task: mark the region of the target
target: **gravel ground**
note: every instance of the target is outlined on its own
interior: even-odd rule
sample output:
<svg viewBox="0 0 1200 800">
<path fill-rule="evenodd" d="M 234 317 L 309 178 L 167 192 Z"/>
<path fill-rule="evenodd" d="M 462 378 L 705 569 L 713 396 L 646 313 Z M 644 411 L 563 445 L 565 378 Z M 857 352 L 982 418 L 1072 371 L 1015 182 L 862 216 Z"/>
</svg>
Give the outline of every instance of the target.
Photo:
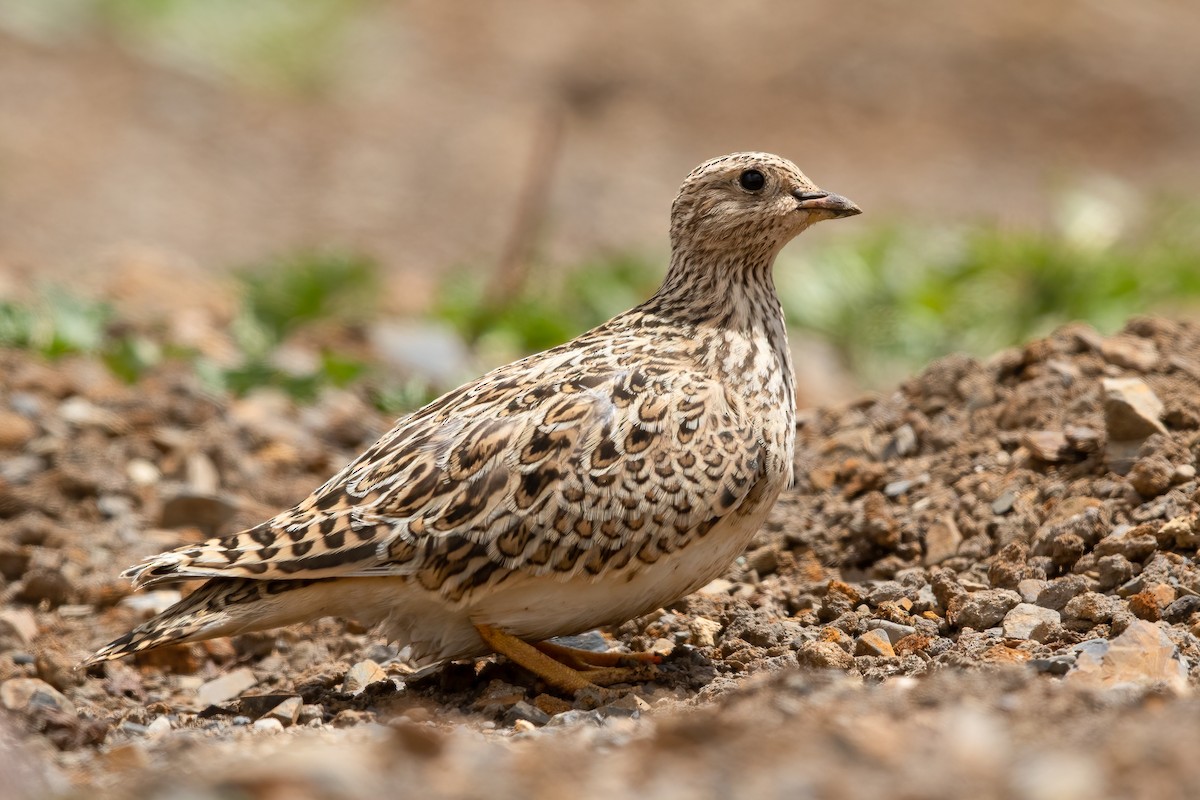
<svg viewBox="0 0 1200 800">
<path fill-rule="evenodd" d="M 369 797 L 411 784 L 430 797 L 625 796 L 876 797 L 1183 797 L 1199 777 L 1200 714 L 1192 690 L 1200 678 L 1200 503 L 1195 464 L 1200 438 L 1200 325 L 1145 318 L 1109 338 L 1079 325 L 981 362 L 962 356 L 943 358 L 893 392 L 803 414 L 798 434 L 797 480 L 743 559 L 701 592 L 650 616 L 580 638 L 579 645 L 655 650 L 666 656 L 660 676 L 611 702 L 595 696 L 566 701 L 501 659 L 412 672 L 389 645 L 355 624 L 333 621 L 172 649 L 79 673 L 73 666 L 90 650 L 179 596 L 171 590 L 131 595 L 116 573 L 141 555 L 252 523 L 297 500 L 390 424 L 354 392 L 329 393 L 306 409 L 268 392 L 235 399 L 208 396 L 184 369 L 165 367 L 130 387 L 92 360 L 42 362 L 20 352 L 0 350 L 0 707 L 0 782 L 13 797 L 138 796 Z"/>
</svg>

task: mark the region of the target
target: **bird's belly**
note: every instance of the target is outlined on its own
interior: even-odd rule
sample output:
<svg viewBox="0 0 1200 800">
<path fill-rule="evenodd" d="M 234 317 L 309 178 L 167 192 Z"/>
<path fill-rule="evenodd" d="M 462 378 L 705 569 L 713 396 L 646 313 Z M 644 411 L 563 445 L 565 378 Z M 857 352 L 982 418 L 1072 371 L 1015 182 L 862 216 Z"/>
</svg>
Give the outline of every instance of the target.
<svg viewBox="0 0 1200 800">
<path fill-rule="evenodd" d="M 503 583 L 473 604 L 471 615 L 473 621 L 494 625 L 521 638 L 533 641 L 577 633 L 600 626 L 619 623 L 653 611 L 694 591 L 720 576 L 744 549 L 765 518 L 771 503 L 764 503 L 745 515 L 734 514 L 714 527 L 704 536 L 650 564 L 634 561 L 625 568 L 596 577 L 583 573 L 566 580 L 557 579 L 553 576 L 525 577 Z"/>
</svg>

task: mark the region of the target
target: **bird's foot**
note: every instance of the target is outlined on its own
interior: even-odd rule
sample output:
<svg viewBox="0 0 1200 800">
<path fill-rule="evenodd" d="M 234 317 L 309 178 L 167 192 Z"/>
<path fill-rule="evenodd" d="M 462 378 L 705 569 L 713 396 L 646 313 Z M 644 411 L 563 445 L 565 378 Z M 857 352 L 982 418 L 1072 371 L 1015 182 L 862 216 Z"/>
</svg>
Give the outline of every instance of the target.
<svg viewBox="0 0 1200 800">
<path fill-rule="evenodd" d="M 621 667 L 636 668 L 645 665 L 655 665 L 662 663 L 662 657 L 656 654 L 647 652 L 627 653 L 605 651 L 601 652 L 571 647 L 548 641 L 543 641 L 532 646 L 554 659 L 578 670 L 587 670 L 597 668 Z"/>
<path fill-rule="evenodd" d="M 477 624 L 476 629 L 483 640 L 491 649 L 533 673 L 554 687 L 573 694 L 589 689 L 604 694 L 606 690 L 599 688 L 615 684 L 652 679 L 657 673 L 656 664 L 662 661 L 658 655 L 645 653 L 600 653 L 544 642 L 534 645 L 489 625 Z"/>
</svg>

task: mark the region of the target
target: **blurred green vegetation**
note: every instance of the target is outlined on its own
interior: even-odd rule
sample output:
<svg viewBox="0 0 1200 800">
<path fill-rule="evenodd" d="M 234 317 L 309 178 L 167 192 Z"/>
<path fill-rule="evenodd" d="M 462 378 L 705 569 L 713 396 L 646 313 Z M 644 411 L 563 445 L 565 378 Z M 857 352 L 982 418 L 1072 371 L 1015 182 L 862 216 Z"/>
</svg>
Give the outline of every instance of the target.
<svg viewBox="0 0 1200 800">
<path fill-rule="evenodd" d="M 1067 200 L 1061 213 L 1043 230 L 1005 230 L 989 224 L 933 229 L 896 225 L 868 227 L 863 233 L 819 248 L 789 247 L 775 272 L 790 328 L 831 342 L 852 376 L 863 386 L 883 388 L 949 351 L 964 351 L 981 356 L 1046 333 L 1061 323 L 1080 319 L 1111 333 L 1131 315 L 1156 312 L 1195 316 L 1200 310 L 1200 205 L 1164 199 L 1135 213 L 1119 208 Z M 0 345 L 32 349 L 50 359 L 77 352 L 101 357 L 118 376 L 130 382 L 166 358 L 185 359 L 213 389 L 242 394 L 262 385 L 280 388 L 301 402 L 312 400 L 325 386 L 359 385 L 382 410 L 397 414 L 421 404 L 445 388 L 408 375 L 398 379 L 372 367 L 364 333 L 377 313 L 378 266 L 360 255 L 310 251 L 237 272 L 241 303 L 229 332 L 238 354 L 232 366 L 167 342 L 164 329 L 135 328 L 119 320 L 110 306 L 51 288 L 30 304 L 0 303 Z M 527 285 L 508 303 L 489 296 L 488 275 L 462 269 L 446 278 L 431 314 L 452 326 L 476 354 L 481 368 L 558 344 L 650 296 L 662 275 L 662 261 L 621 253 L 566 269 L 533 268 Z M 287 348 L 299 339 L 309 357 L 296 360 Z"/>
<path fill-rule="evenodd" d="M 339 52 L 365 0 L 183 0 L 33 0 L 29 2 L 0 2 L 0 25 L 38 36 L 64 35 L 83 29 L 99 29 L 146 58 L 190 72 L 214 75 L 259 86 L 295 92 L 319 91 L 334 73 Z"/>
</svg>

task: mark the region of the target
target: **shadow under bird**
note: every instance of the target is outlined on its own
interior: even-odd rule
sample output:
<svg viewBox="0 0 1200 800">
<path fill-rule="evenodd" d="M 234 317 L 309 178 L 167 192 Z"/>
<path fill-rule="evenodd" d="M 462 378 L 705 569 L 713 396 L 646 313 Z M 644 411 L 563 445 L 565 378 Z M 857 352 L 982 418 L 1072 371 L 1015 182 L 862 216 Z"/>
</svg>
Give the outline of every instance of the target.
<svg viewBox="0 0 1200 800">
<path fill-rule="evenodd" d="M 377 625 L 421 664 L 501 653 L 566 692 L 628 680 L 651 655 L 578 651 L 545 640 L 635 618 L 681 598 L 719 576 L 743 550 L 792 476 L 795 408 L 794 381 L 782 310 L 773 285 L 772 266 L 782 247 L 814 222 L 861 213 L 850 200 L 817 188 L 791 161 L 753 151 L 711 159 L 688 175 L 671 207 L 671 263 L 661 287 L 649 300 L 566 343 L 496 369 L 400 419 L 388 433 L 299 504 L 248 530 L 153 556 L 125 572 L 136 588 L 192 579 L 208 580 L 188 597 L 102 648 L 85 665 L 163 646 L 275 627 L 333 615 Z"/>
</svg>

